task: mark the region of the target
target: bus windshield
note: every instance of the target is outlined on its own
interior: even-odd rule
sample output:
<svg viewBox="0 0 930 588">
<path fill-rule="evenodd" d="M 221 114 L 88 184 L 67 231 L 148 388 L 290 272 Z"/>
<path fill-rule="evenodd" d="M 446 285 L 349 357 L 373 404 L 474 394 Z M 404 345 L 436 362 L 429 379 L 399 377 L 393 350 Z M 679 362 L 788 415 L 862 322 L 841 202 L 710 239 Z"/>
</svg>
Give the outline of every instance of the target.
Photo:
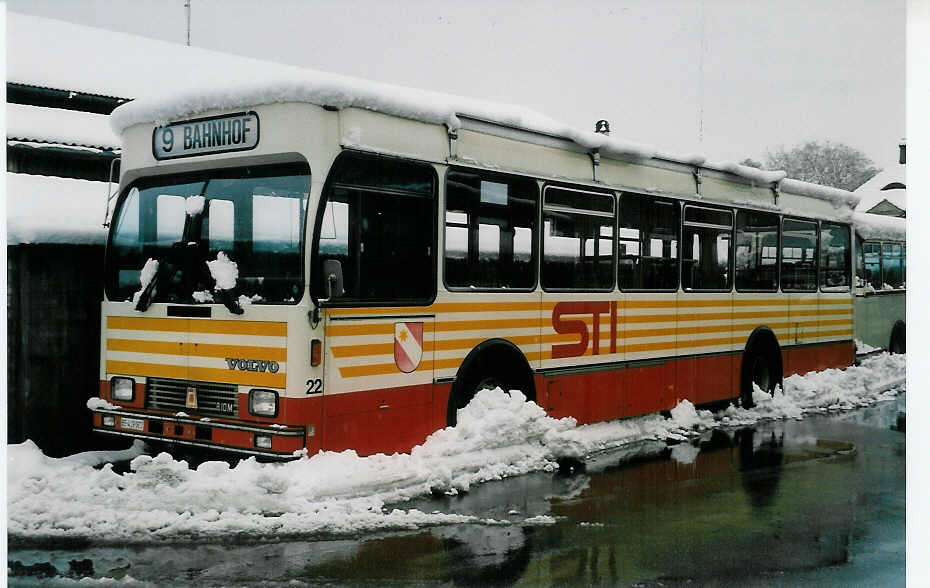
<svg viewBox="0 0 930 588">
<path fill-rule="evenodd" d="M 156 261 L 162 269 L 153 302 L 198 303 L 213 302 L 213 291 L 228 290 L 241 300 L 243 296 L 253 303 L 297 303 L 303 292 L 303 265 L 302 260 L 304 221 L 310 183 L 309 167 L 305 164 L 284 165 L 260 166 L 140 179 L 129 187 L 114 214 L 106 262 L 106 292 L 110 300 L 131 300 L 142 288 L 142 270 L 149 258 Z"/>
</svg>

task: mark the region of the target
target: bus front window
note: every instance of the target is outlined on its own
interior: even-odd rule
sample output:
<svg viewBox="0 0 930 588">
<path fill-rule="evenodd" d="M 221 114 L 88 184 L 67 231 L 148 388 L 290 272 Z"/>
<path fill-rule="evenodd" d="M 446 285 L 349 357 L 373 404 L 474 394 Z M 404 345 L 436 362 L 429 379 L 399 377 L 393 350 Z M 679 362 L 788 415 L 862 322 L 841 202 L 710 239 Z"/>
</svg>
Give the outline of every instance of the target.
<svg viewBox="0 0 930 588">
<path fill-rule="evenodd" d="M 304 222 L 310 182 L 308 165 L 302 164 L 242 168 L 143 179 L 134 183 L 117 210 L 111 232 L 106 265 L 106 289 L 109 300 L 130 300 L 141 288 L 140 279 L 142 267 L 152 258 L 171 271 L 162 271 L 153 302 L 210 302 L 216 288 L 223 288 L 206 263 L 226 257 L 235 264 L 238 272 L 233 290 L 234 297 L 244 296 L 254 303 L 295 303 L 301 298 L 304 283 L 302 258 Z"/>
</svg>

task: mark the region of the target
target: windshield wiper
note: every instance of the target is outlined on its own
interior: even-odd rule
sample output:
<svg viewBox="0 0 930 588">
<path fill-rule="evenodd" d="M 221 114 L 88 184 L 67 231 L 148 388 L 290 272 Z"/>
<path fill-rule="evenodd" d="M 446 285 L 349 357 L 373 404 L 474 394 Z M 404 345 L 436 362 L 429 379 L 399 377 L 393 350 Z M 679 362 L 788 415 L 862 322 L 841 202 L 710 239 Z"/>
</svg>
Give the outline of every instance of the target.
<svg viewBox="0 0 930 588">
<path fill-rule="evenodd" d="M 144 313 L 150 306 L 158 290 L 159 285 L 165 280 L 170 280 L 174 273 L 175 268 L 166 263 L 163 258 L 159 257 L 154 259 L 157 264 L 156 273 L 141 292 L 138 299 L 133 309 Z"/>
</svg>

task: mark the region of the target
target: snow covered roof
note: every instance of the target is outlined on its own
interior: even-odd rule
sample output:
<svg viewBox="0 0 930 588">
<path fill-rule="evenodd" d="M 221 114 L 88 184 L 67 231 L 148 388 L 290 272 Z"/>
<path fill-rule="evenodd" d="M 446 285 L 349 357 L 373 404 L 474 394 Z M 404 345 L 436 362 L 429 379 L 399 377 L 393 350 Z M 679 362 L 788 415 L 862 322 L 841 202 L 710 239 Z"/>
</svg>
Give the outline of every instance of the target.
<svg viewBox="0 0 930 588">
<path fill-rule="evenodd" d="M 905 165 L 899 165 L 890 169 L 882 170 L 857 189 L 854 193 L 860 196 L 860 201 L 856 208 L 857 211 L 866 212 L 885 200 L 902 210 L 906 210 L 906 188 L 895 188 L 883 190 L 886 186 L 894 184 L 906 185 L 905 178 Z"/>
<path fill-rule="evenodd" d="M 853 215 L 853 220 L 857 233 L 865 239 L 873 239 L 906 240 L 906 219 L 857 211 Z"/>
<path fill-rule="evenodd" d="M 76 111 L 8 103 L 7 108 L 7 140 L 14 140 L 65 145 L 72 145 L 112 150 L 119 149 L 120 139 L 108 128 L 106 115 Z"/>
<path fill-rule="evenodd" d="M 35 86 L 72 90 L 101 95 L 132 98 L 160 92 L 165 86 L 177 84 L 195 86 L 199 82 L 207 85 L 234 77 L 249 77 L 258 71 L 289 67 L 273 63 L 182 45 L 10 11 L 7 15 L 7 81 Z M 113 47 L 115 51 L 102 54 L 101 47 Z"/>
<path fill-rule="evenodd" d="M 106 231 L 102 225 L 106 204 L 107 184 L 103 182 L 14 173 L 6 173 L 7 205 L 7 241 L 9 245 L 42 243 L 103 244 L 106 239 Z"/>
</svg>

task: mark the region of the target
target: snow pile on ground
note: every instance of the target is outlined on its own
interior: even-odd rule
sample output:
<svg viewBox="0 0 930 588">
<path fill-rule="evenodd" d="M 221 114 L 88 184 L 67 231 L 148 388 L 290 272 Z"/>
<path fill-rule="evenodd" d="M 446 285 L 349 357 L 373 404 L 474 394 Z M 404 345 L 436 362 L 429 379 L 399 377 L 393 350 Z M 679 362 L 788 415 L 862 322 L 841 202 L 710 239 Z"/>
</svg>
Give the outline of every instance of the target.
<svg viewBox="0 0 930 588">
<path fill-rule="evenodd" d="M 106 453 L 82 454 L 61 459 L 46 458 L 32 442 L 8 446 L 8 533 L 12 541 L 42 541 L 54 538 L 90 539 L 105 543 L 169 541 L 228 541 L 237 537 L 253 539 L 347 534 L 459 523 L 475 523 L 485 525 L 548 524 L 552 521 L 536 517 L 514 522 L 456 514 L 387 507 L 427 494 L 464 492 L 475 484 L 536 471 L 554 471 L 560 458 L 582 458 L 645 440 L 685 439 L 711 427 L 748 424 L 766 418 L 797 418 L 806 413 L 864 406 L 892 396 L 904 381 L 904 357 L 882 354 L 845 370 L 829 370 L 785 379 L 785 391 L 772 396 L 757 391 L 755 409 L 729 408 L 716 414 L 698 409 L 683 400 L 667 419 L 659 414 L 579 427 L 572 418 L 554 419 L 517 391 L 483 390 L 458 415 L 458 426 L 437 431 L 409 454 L 358 456 L 354 451 L 322 452 L 283 464 L 261 464 L 250 458 L 232 467 L 224 462 L 205 462 L 194 470 L 167 454 L 141 455 L 139 444 L 118 458 Z M 132 460 L 128 473 L 116 473 L 108 462 L 96 470 L 93 465 L 119 458 Z M 674 457 L 685 462 L 695 457 L 683 449 Z"/>
<path fill-rule="evenodd" d="M 777 390 L 774 397 L 756 388 L 753 396 L 756 406 L 750 410 L 731 406 L 717 416 L 723 425 L 751 424 L 763 419 L 776 418 L 801 418 L 804 414 L 853 409 L 872 405 L 879 401 L 893 398 L 905 383 L 905 355 L 891 355 L 884 353 L 863 360 L 861 364 L 844 370 L 832 369 L 800 375 L 794 375 L 784 379 L 784 391 Z"/>
<path fill-rule="evenodd" d="M 238 268 L 236 263 L 230 260 L 228 256 L 223 251 L 219 251 L 215 260 L 207 262 L 209 270 L 215 282 L 215 288 L 218 290 L 231 290 L 235 288 L 238 276 Z"/>
</svg>

